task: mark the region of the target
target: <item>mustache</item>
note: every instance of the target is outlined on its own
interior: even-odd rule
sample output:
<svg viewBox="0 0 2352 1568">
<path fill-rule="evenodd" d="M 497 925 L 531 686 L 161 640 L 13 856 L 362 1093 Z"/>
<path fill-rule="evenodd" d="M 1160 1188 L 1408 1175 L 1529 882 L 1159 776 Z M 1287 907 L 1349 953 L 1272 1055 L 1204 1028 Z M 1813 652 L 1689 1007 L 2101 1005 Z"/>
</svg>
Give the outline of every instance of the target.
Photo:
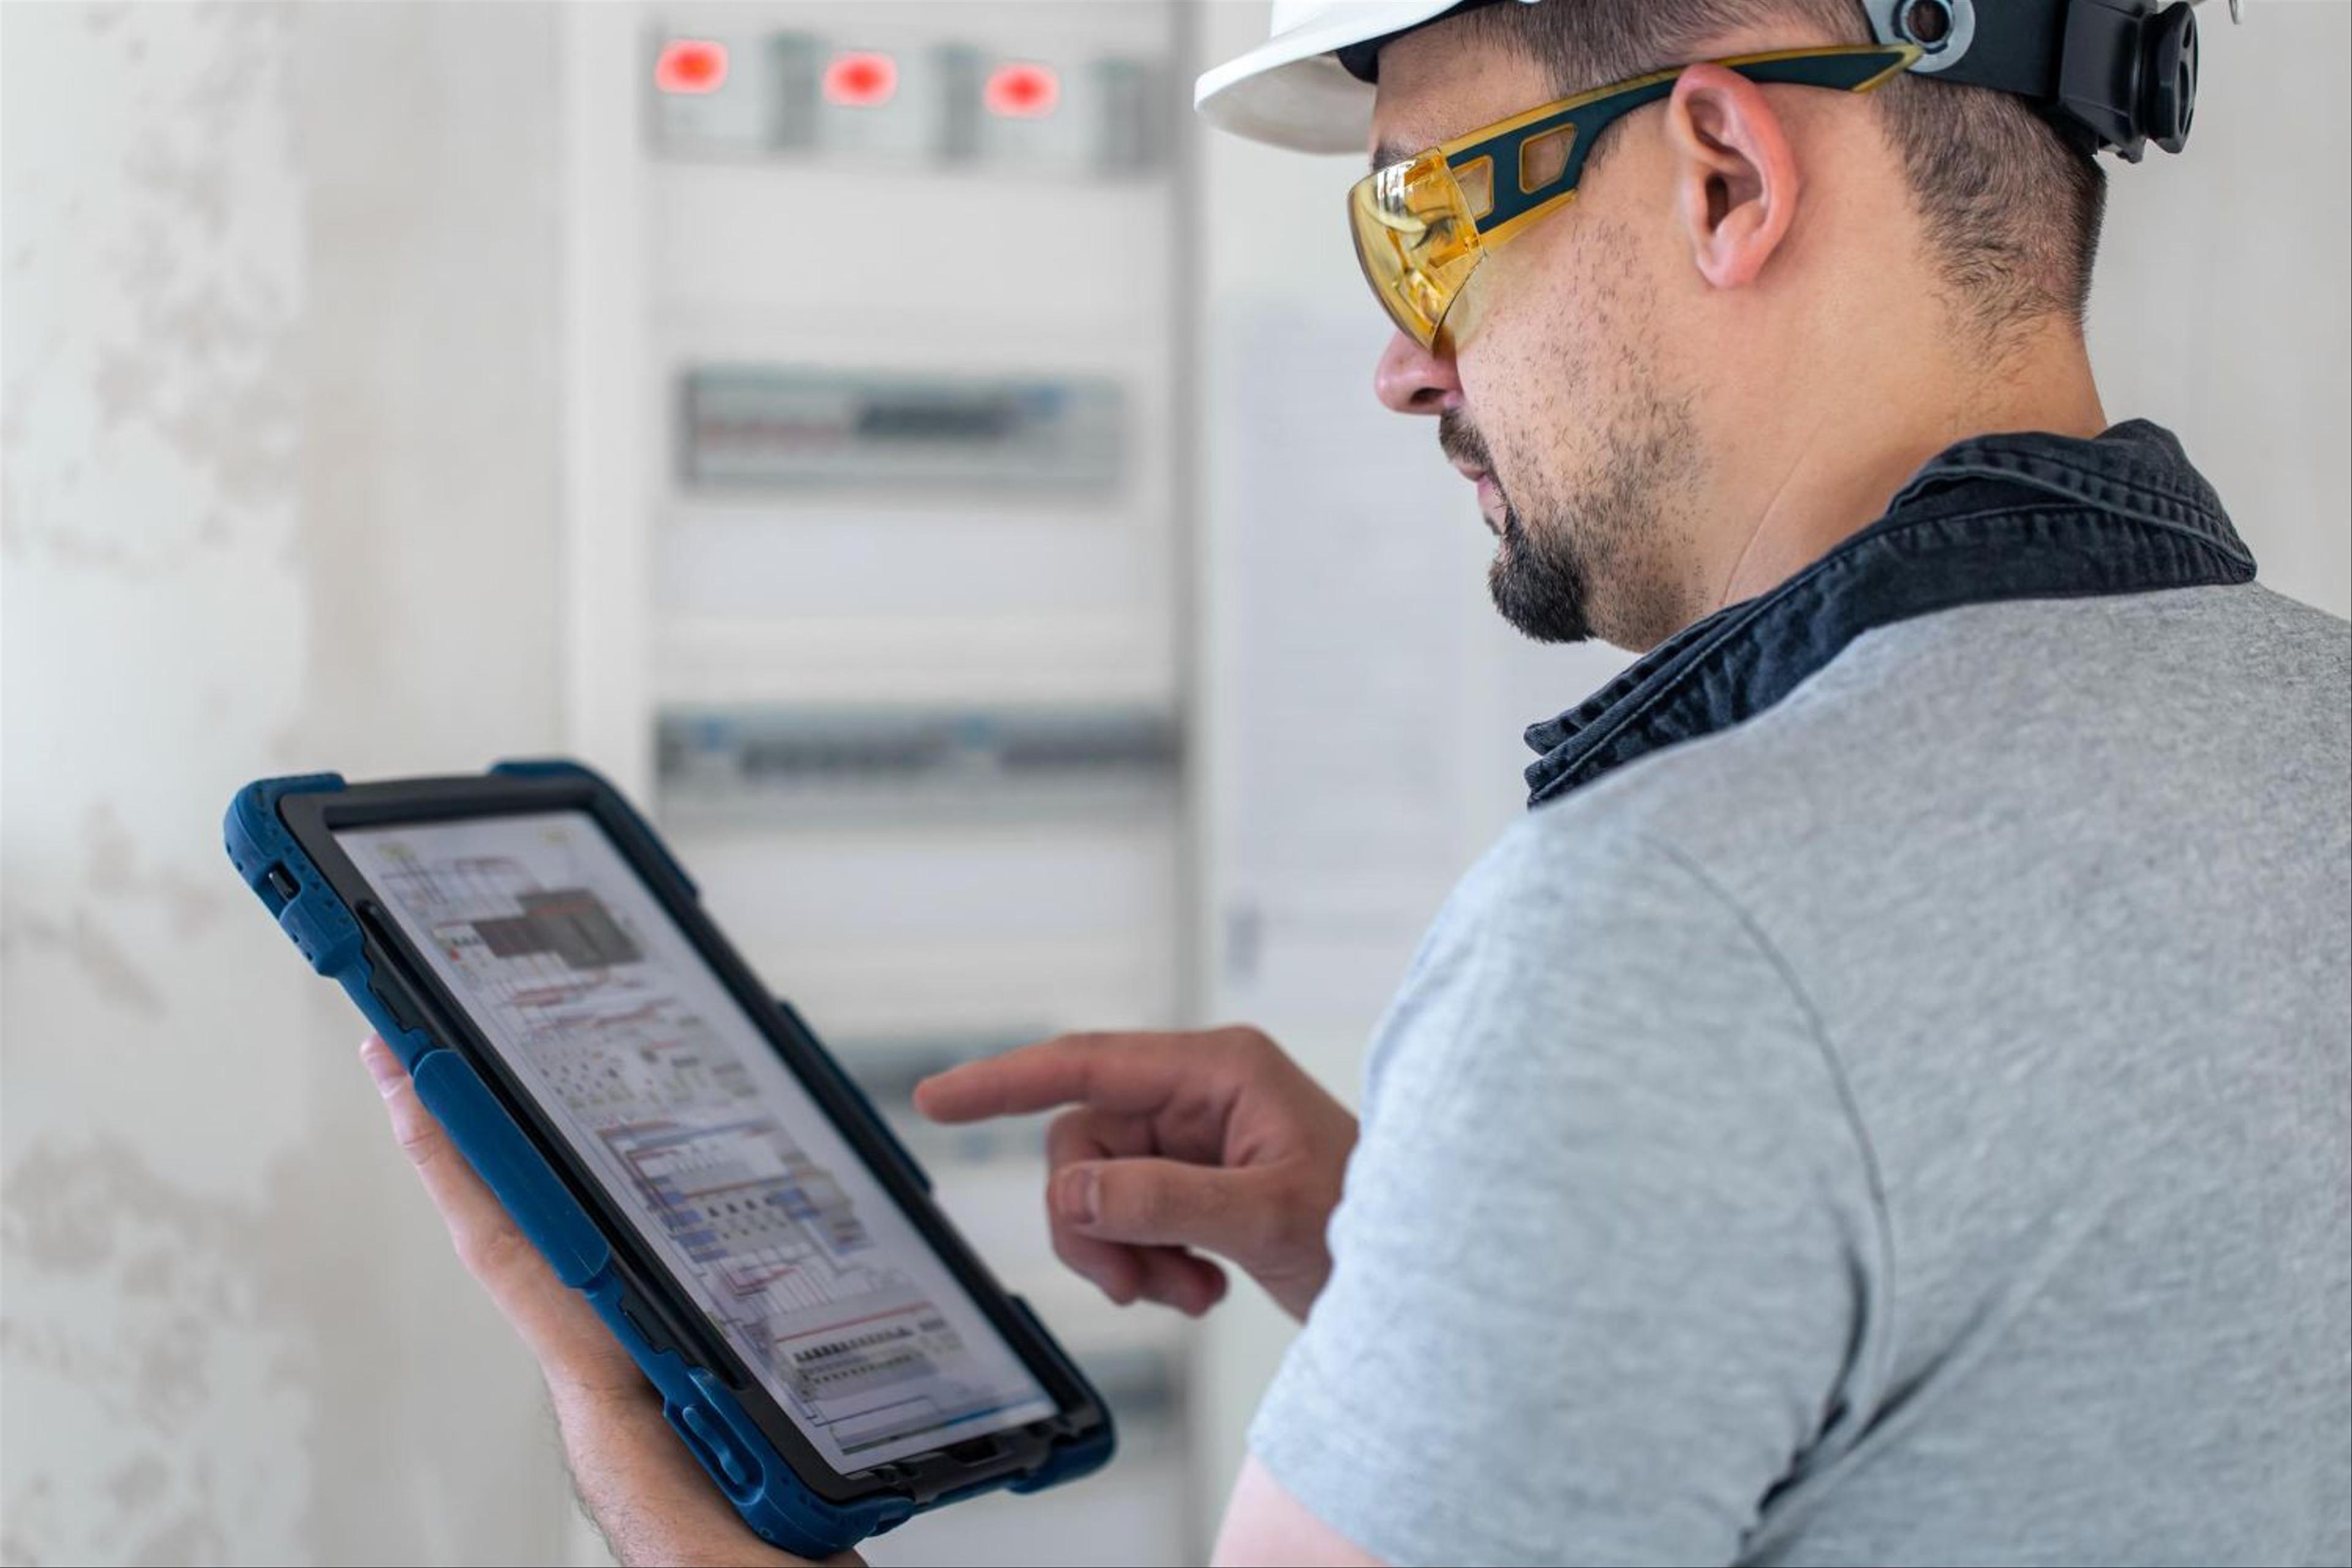
<svg viewBox="0 0 2352 1568">
<path fill-rule="evenodd" d="M 1447 410 L 1439 418 L 1438 437 L 1442 451 L 1451 461 L 1473 467 L 1484 472 L 1492 473 L 1494 467 L 1490 453 L 1483 438 L 1461 410 Z"/>
</svg>

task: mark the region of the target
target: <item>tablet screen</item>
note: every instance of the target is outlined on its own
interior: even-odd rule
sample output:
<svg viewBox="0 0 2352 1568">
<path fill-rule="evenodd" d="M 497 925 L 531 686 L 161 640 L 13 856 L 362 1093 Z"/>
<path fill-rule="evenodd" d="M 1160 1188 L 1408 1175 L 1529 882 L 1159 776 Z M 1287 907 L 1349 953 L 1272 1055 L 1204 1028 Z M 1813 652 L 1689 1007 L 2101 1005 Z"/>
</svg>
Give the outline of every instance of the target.
<svg viewBox="0 0 2352 1568">
<path fill-rule="evenodd" d="M 846 1472 L 1055 1414 L 1055 1404 L 586 812 L 565 811 L 336 832 L 337 841 L 522 1085 L 776 1401 L 836 1469 Z"/>
</svg>

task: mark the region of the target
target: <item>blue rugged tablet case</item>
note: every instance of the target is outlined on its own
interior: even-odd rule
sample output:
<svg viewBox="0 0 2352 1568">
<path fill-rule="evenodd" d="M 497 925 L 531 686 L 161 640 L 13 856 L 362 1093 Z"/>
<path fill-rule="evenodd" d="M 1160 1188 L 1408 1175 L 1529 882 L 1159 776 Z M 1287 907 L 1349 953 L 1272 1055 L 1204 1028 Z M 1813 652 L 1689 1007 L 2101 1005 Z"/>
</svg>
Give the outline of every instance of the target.
<svg viewBox="0 0 2352 1568">
<path fill-rule="evenodd" d="M 830 1556 L 924 1511 L 988 1490 L 1034 1491 L 1089 1473 L 1108 1461 L 1116 1441 L 1108 1416 L 1096 1437 L 1063 1447 L 1036 1470 L 947 1492 L 920 1506 L 900 1494 L 843 1504 L 822 1498 L 801 1481 L 712 1369 L 691 1362 L 681 1348 L 655 1348 L 622 1307 L 623 1285 L 607 1239 L 467 1061 L 404 1017 L 376 990 L 359 921 L 278 817 L 278 802 L 290 794 L 338 792 L 348 787 L 341 773 L 326 773 L 257 781 L 237 793 L 225 819 L 226 847 L 240 876 L 263 900 L 317 972 L 339 982 L 412 1075 L 419 1097 L 563 1282 L 583 1293 L 661 1394 L 669 1423 L 752 1530 L 784 1551 L 812 1557 Z M 656 847 L 661 843 L 624 799 L 593 771 L 569 761 L 500 762 L 490 773 L 522 777 L 570 776 L 591 782 L 633 816 Z M 923 1191 L 931 1184 L 853 1080 L 819 1051 L 835 1078 L 866 1110 Z M 280 866 L 293 880 L 292 897 L 270 886 L 270 871 Z M 1051 1343 L 1025 1301 L 1013 1296 L 1013 1306 Z M 689 893 L 699 893 L 672 858 L 670 866 Z"/>
</svg>

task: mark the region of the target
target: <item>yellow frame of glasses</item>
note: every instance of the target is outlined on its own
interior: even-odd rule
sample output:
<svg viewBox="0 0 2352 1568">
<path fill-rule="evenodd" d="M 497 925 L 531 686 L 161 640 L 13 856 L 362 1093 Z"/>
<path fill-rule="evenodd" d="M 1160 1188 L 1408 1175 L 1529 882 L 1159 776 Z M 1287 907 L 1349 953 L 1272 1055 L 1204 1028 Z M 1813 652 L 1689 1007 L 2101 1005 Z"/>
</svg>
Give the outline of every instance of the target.
<svg viewBox="0 0 2352 1568">
<path fill-rule="evenodd" d="M 1537 106 L 1371 172 L 1349 193 L 1350 226 L 1360 268 L 1389 316 L 1424 348 L 1434 348 L 1454 304 L 1486 252 L 1573 200 L 1590 149 L 1602 130 L 1629 112 L 1666 97 L 1689 64 L 1654 71 Z M 1707 61 L 1759 83 L 1809 86 L 1855 93 L 1869 92 L 1915 64 L 1923 52 L 1914 45 L 1850 45 L 1772 51 Z"/>
</svg>

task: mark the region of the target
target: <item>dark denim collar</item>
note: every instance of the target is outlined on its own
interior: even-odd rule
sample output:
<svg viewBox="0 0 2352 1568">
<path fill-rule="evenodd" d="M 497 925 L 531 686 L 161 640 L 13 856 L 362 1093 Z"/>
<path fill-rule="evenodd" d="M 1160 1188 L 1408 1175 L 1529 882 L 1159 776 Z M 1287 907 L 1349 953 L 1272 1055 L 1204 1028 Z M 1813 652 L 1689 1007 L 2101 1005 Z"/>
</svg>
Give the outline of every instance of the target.
<svg viewBox="0 0 2352 1568">
<path fill-rule="evenodd" d="M 2252 580 L 2255 563 L 2209 487 L 2168 430 L 2132 420 L 2089 440 L 2034 433 L 1980 437 L 1952 447 L 1930 461 L 1892 499 L 1885 514 L 1775 589 L 1708 616 L 1661 644 L 1580 705 L 1524 732 L 1539 759 L 1526 769 L 1531 807 L 1557 798 L 1645 753 L 1730 727 L 1769 707 L 1829 663 L 1853 640 L 1874 627 L 1960 605 L 2016 599 L 2102 595 Z"/>
</svg>

